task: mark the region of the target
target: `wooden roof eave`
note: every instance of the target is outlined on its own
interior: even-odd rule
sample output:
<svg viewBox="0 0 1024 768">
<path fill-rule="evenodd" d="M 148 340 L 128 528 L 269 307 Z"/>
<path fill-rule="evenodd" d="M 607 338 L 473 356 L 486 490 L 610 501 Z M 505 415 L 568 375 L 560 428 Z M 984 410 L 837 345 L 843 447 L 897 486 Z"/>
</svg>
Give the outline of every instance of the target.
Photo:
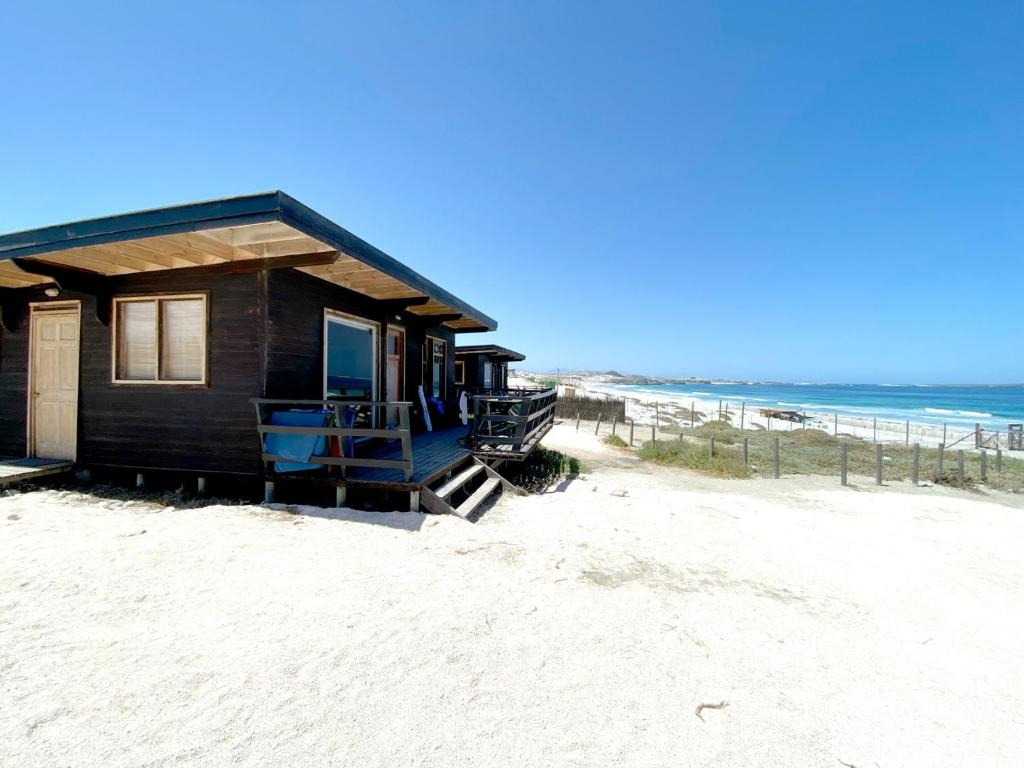
<svg viewBox="0 0 1024 768">
<path fill-rule="evenodd" d="M 142 211 L 0 235 L 0 268 L 6 268 L 5 262 L 17 264 L 13 259 L 25 259 L 75 249 L 123 244 L 128 248 L 131 241 L 139 241 L 138 247 L 147 248 L 161 244 L 152 237 L 177 242 L 188 239 L 175 236 L 276 222 L 280 222 L 391 279 L 397 287 L 381 299 L 422 296 L 443 309 L 440 313 L 409 307 L 417 315 L 444 314 L 460 318 L 445 323 L 458 332 L 488 331 L 497 329 L 496 321 L 401 263 L 282 192 L 275 191 L 252 195 Z M 25 287 L 45 281 L 40 275 L 33 282 L 27 272 L 20 270 Z M 210 246 L 230 248 L 235 246 L 204 242 L 197 253 L 207 253 Z M 195 266 L 216 265 L 219 257 L 211 256 Z M 258 254 L 246 255 L 243 260 L 258 259 Z M 125 260 L 140 257 L 124 253 Z M 69 255 L 64 263 L 78 259 Z M 162 255 L 164 262 L 174 256 Z M 130 272 L 143 270 L 131 267 Z"/>
</svg>

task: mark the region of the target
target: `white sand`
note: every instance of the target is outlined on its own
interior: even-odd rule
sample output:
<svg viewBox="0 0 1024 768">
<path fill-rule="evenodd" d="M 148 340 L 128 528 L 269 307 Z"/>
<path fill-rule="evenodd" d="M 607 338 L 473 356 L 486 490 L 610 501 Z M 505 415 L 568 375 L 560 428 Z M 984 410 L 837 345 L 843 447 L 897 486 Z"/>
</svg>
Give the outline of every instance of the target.
<svg viewBox="0 0 1024 768">
<path fill-rule="evenodd" d="M 684 396 L 671 393 L 644 393 L 642 398 L 636 398 L 624 391 L 610 386 L 600 377 L 575 377 L 577 394 L 626 400 L 627 418 L 632 419 L 638 424 L 652 424 L 655 418 L 654 403 L 658 403 L 661 426 L 689 425 L 688 411 L 692 406 L 707 418 L 718 418 L 719 400 Z M 888 443 L 908 443 L 907 423 L 880 420 L 876 423 L 870 418 L 839 416 L 837 425 L 835 413 L 806 410 L 809 426 L 829 433 Z M 945 433 L 941 425 L 910 421 L 909 426 L 909 444 L 917 443 L 927 447 L 935 447 L 944 442 L 948 446 L 954 443 L 958 449 L 973 450 L 975 446 L 973 429 L 958 425 L 949 426 Z M 740 401 L 728 400 L 721 403 L 731 416 L 731 423 L 738 427 L 742 421 L 745 428 L 769 428 L 768 418 L 760 415 L 760 406 L 765 404 L 748 403 L 742 413 Z M 802 428 L 800 424 L 772 419 L 771 430 L 786 431 Z M 999 445 L 1005 452 L 1007 445 L 1007 434 L 1000 434 Z M 988 431 L 990 451 L 995 447 L 992 432 Z M 1009 458 L 1022 458 L 1018 455 L 1008 453 Z"/>
<path fill-rule="evenodd" d="M 719 481 L 645 465 L 561 426 L 547 442 L 570 447 L 594 466 L 590 474 L 542 497 L 505 498 L 475 526 L 453 517 L 309 510 L 300 516 L 253 506 L 166 510 L 53 491 L 0 497 L 0 762 L 7 766 L 308 766 L 839 766 L 1018 766 L 1024 753 L 1024 666 L 1019 662 L 1024 623 L 1024 518 L 1013 497 L 970 495 L 946 489 L 839 487 L 825 480 Z M 695 706 L 723 700 L 730 706 L 695 718 Z"/>
</svg>

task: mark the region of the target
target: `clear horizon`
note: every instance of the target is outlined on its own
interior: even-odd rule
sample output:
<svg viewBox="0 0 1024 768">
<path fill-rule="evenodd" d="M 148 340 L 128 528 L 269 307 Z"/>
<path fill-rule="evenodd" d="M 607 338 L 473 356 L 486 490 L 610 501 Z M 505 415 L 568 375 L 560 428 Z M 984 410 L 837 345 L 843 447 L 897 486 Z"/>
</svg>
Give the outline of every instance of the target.
<svg viewBox="0 0 1024 768">
<path fill-rule="evenodd" d="M 170 6 L 13 6 L 5 12 L 9 38 L 0 54 L 11 116 L 0 128 L 0 233 L 144 208 L 280 188 L 500 321 L 497 334 L 462 336 L 462 344 L 494 342 L 522 352 L 533 369 L 648 370 L 653 377 L 713 371 L 733 380 L 978 383 L 1020 381 L 1020 286 L 1024 284 L 1023 143 L 1019 3 L 714 4 L 373 4 L 201 4 L 187 0 Z"/>
</svg>

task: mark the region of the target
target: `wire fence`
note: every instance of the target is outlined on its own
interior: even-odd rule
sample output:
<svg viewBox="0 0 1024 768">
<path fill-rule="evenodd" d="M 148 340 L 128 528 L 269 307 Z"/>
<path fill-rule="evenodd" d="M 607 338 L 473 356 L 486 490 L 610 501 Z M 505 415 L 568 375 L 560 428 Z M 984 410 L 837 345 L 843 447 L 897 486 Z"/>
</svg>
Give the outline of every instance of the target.
<svg viewBox="0 0 1024 768">
<path fill-rule="evenodd" d="M 599 418 L 609 424 L 614 417 L 621 421 L 631 420 L 638 424 L 672 428 L 695 427 L 710 421 L 724 422 L 742 429 L 782 432 L 804 429 L 816 429 L 836 437 L 855 437 L 877 443 L 903 444 L 910 447 L 915 441 L 925 445 L 951 447 L 974 451 L 1024 448 L 1020 441 L 1014 441 L 1013 425 L 1009 425 L 1008 433 L 983 428 L 978 422 L 971 429 L 946 423 L 931 425 L 904 420 L 898 421 L 778 408 L 751 407 L 745 402 L 736 403 L 722 400 L 710 412 L 698 408 L 696 400 L 688 406 L 677 401 L 654 400 L 646 401 L 638 398 L 595 395 L 581 396 L 575 393 L 573 397 L 561 398 L 558 414 L 561 418 L 581 417 L 589 422 Z"/>
</svg>

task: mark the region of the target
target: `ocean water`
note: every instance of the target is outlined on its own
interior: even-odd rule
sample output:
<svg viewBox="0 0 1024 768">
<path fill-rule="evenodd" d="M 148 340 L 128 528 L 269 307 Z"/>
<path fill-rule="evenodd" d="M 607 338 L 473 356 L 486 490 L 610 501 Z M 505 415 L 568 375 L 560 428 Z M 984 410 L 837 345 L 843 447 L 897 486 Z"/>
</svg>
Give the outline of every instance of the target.
<svg viewBox="0 0 1024 768">
<path fill-rule="evenodd" d="M 956 428 L 971 428 L 979 421 L 985 429 L 1005 431 L 1008 423 L 1024 423 L 1024 386 L 975 387 L 916 385 L 873 385 L 725 383 L 701 384 L 638 385 L 616 385 L 609 387 L 627 396 L 643 399 L 645 395 L 669 396 L 680 399 L 725 400 L 735 405 L 744 400 L 749 408 L 776 407 L 807 412 L 893 421 L 909 421 L 940 426 L 944 423 Z"/>
</svg>

